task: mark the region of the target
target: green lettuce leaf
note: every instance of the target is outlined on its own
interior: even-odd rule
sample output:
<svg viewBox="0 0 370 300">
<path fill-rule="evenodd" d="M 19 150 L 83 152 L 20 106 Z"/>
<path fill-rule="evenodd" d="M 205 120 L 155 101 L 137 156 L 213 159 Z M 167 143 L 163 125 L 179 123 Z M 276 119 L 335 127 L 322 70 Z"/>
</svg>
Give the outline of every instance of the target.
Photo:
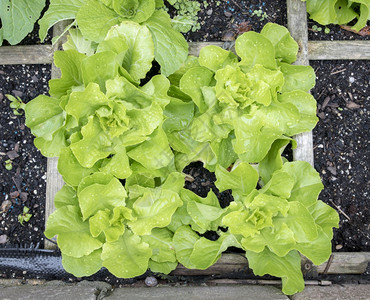
<svg viewBox="0 0 370 300">
<path fill-rule="evenodd" d="M 287 256 L 281 257 L 278 256 L 266 248 L 265 250 L 259 253 L 256 253 L 252 251 L 246 251 L 246 255 L 249 264 L 253 271 L 255 275 L 260 276 L 267 274 L 274 276 L 281 277 L 283 286 L 282 290 L 284 294 L 291 295 L 304 290 L 304 281 L 303 276 L 301 270 L 301 258 L 297 251 L 290 251 Z"/>
<path fill-rule="evenodd" d="M 168 14 L 161 10 L 156 10 L 153 14 L 144 24 L 149 28 L 153 38 L 155 50 L 155 60 L 161 65 L 161 73 L 168 76 L 176 71 L 186 59 L 188 54 L 188 45 L 182 34 L 171 28 L 171 20 Z M 167 42 L 171 40 L 171 43 Z"/>
<path fill-rule="evenodd" d="M 49 216 L 46 226 L 45 237 L 52 238 L 57 235 L 58 246 L 64 254 L 77 258 L 79 258 L 90 254 L 95 250 L 102 248 L 102 242 L 91 236 L 88 221 L 83 221 L 79 206 L 66 205 L 56 210 L 53 214 Z"/>
<path fill-rule="evenodd" d="M 102 249 L 98 249 L 89 254 L 78 258 L 66 255 L 63 252 L 62 257 L 62 264 L 64 268 L 67 272 L 72 274 L 77 277 L 91 276 L 97 272 L 102 268 L 102 262 L 101 257 Z"/>
<path fill-rule="evenodd" d="M 82 214 L 84 221 L 100 210 L 108 209 L 112 210 L 114 207 L 121 206 L 125 206 L 125 198 L 128 196 L 124 188 L 118 179 L 114 178 L 112 175 L 99 172 L 93 174 L 84 178 L 80 183 L 78 187 L 77 193 Z"/>
<path fill-rule="evenodd" d="M 0 2 L 0 18 L 2 25 L 1 32 L 0 47 L 4 38 L 6 40 L 12 45 L 18 44 L 29 33 L 33 30 L 34 24 L 39 17 L 45 5 L 45 0 L 35 0 L 31 1 L 23 0 L 4 0 Z"/>
<path fill-rule="evenodd" d="M 103 266 L 105 267 L 114 275 L 121 278 L 130 278 L 141 275 L 147 271 L 149 260 L 152 254 L 152 251 L 147 243 L 143 242 L 140 237 L 136 235 L 129 230 L 126 230 L 124 234 L 116 241 L 112 242 L 108 242 L 103 245 L 103 250 L 101 256 L 103 262 Z"/>
</svg>

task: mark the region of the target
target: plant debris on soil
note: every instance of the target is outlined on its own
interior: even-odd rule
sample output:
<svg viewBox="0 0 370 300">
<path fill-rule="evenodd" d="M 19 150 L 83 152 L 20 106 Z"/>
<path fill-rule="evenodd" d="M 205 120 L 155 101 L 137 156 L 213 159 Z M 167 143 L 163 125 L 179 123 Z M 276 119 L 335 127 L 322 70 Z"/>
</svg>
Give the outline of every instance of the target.
<svg viewBox="0 0 370 300">
<path fill-rule="evenodd" d="M 15 65 L 13 66 L 0 66 L 0 129 L 1 133 L 0 148 L 0 247 L 6 244 L 18 245 L 43 244 L 43 240 L 45 205 L 46 160 L 36 148 L 33 143 L 33 137 L 29 129 L 25 125 L 24 115 L 15 116 L 9 106 L 10 102 L 5 95 L 9 94 L 18 97 L 27 102 L 42 93 L 46 94 L 48 90 L 47 82 L 50 78 L 50 65 Z M 22 214 L 24 207 L 28 207 L 32 216 L 28 222 L 24 222 L 22 227 L 17 217 Z M 10 167 L 6 168 L 7 163 Z"/>
<path fill-rule="evenodd" d="M 369 104 L 370 100 L 369 67 L 367 61 L 311 61 L 311 65 L 315 69 L 317 81 L 312 93 L 318 102 L 318 109 L 319 123 L 313 131 L 315 167 L 320 174 L 325 188 L 319 197 L 337 210 L 340 217 L 340 227 L 334 231 L 334 251 L 370 251 L 370 215 L 368 206 L 369 192 L 368 164 L 369 160 Z"/>
</svg>

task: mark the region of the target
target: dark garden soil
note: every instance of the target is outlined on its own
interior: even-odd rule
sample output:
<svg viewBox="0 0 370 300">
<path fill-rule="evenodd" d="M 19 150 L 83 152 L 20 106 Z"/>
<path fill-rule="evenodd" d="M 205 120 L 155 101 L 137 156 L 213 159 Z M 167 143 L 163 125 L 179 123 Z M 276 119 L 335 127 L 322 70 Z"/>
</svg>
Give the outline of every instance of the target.
<svg viewBox="0 0 370 300">
<path fill-rule="evenodd" d="M 314 61 L 310 63 L 317 73 L 317 83 L 312 92 L 318 102 L 318 110 L 319 122 L 314 132 L 315 167 L 321 175 L 325 188 L 319 197 L 340 213 L 340 228 L 334 231 L 333 251 L 370 251 L 369 241 L 370 217 L 367 205 L 369 196 L 368 162 L 369 102 L 370 89 L 369 84 L 369 61 Z M 43 245 L 46 168 L 46 160 L 33 145 L 33 138 L 29 130 L 24 124 L 24 116 L 15 116 L 9 106 L 5 93 L 20 97 L 25 103 L 40 94 L 47 94 L 47 83 L 50 78 L 50 66 L 38 65 L 30 66 L 18 65 L 16 66 L 0 66 L 0 247 L 12 245 L 28 246 L 32 243 Z M 210 0 L 207 8 L 199 13 L 201 27 L 199 31 L 186 34 L 188 41 L 220 41 L 225 31 L 231 31 L 236 33 L 241 23 L 248 22 L 252 30 L 259 32 L 265 23 L 272 21 L 286 26 L 286 5 L 284 0 L 266 1 Z M 225 208 L 232 200 L 231 192 L 227 191 L 220 193 L 214 185 L 215 175 L 203 168 L 201 163 L 195 161 L 183 170 L 195 179 L 186 181 L 185 187 L 204 197 L 212 189 L 219 198 L 221 206 Z M 309 39 L 367 39 L 341 29 L 337 26 L 328 26 L 331 30 L 330 34 L 309 31 Z M 17 219 L 25 206 L 29 208 L 32 215 L 30 221 L 21 225 Z M 121 284 L 125 282 L 110 276 L 102 278 L 92 278 L 107 281 L 113 284 Z M 4 278 L 25 276 L 0 270 L 0 277 Z M 260 9 L 268 15 L 266 19 L 252 15 L 254 11 Z M 32 39 L 23 43 L 38 44 L 36 36 L 31 34 Z M 12 160 L 12 170 L 7 170 L 5 161 Z M 211 233 L 206 236 L 212 240 L 216 237 Z M 316 23 L 309 21 L 309 29 Z"/>
</svg>

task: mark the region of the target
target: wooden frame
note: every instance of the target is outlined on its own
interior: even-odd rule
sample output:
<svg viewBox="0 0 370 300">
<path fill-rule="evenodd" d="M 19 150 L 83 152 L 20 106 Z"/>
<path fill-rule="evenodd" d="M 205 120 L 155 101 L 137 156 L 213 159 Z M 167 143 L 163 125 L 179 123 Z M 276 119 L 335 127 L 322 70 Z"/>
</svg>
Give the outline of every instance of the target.
<svg viewBox="0 0 370 300">
<path fill-rule="evenodd" d="M 287 0 L 288 27 L 293 37 L 298 42 L 300 49 L 296 64 L 309 65 L 309 60 L 370 60 L 370 41 L 308 41 L 306 3 L 299 0 Z M 63 41 L 62 37 L 55 46 L 47 45 L 17 46 L 0 47 L 0 65 L 27 64 L 52 64 L 52 79 L 60 76 L 60 71 L 53 65 L 53 53 L 60 48 Z M 309 269 L 313 269 L 319 273 L 332 274 L 360 274 L 365 272 L 370 256 L 370 252 L 358 252 L 356 253 L 333 253 L 329 261 L 317 267 L 309 264 Z M 176 275 L 201 275 L 226 274 L 248 269 L 248 263 L 245 257 L 237 254 L 224 254 L 218 262 L 206 270 L 190 270 L 180 266 L 172 273 Z M 54 195 L 64 184 L 62 178 L 57 169 L 57 158 L 49 158 L 47 162 L 47 176 L 45 222 L 55 208 L 53 203 Z M 313 159 L 312 132 L 296 135 L 298 147 L 294 151 L 294 159 L 307 161 L 313 165 Z M 189 55 L 198 55 L 201 48 L 207 45 L 215 45 L 222 46 L 223 42 L 197 43 L 190 43 Z M 53 31 L 54 36 L 61 34 L 66 25 L 65 20 L 55 25 Z M 45 241 L 45 248 L 53 248 L 55 244 Z M 307 270 L 307 264 L 303 263 Z"/>
</svg>

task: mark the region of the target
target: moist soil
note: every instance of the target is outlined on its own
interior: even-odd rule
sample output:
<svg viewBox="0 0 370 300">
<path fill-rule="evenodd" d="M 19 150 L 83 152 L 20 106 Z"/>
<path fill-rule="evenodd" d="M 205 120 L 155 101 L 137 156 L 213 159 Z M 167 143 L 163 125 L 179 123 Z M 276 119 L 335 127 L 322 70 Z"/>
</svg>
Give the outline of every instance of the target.
<svg viewBox="0 0 370 300">
<path fill-rule="evenodd" d="M 312 92 L 318 102 L 319 123 L 313 132 L 314 140 L 315 169 L 320 173 L 325 187 L 320 196 L 323 201 L 337 210 L 340 216 L 340 228 L 334 230 L 333 251 L 369 251 L 369 212 L 367 206 L 369 183 L 367 172 L 368 151 L 369 143 L 367 137 L 369 126 L 369 65 L 367 61 L 311 61 L 317 75 L 317 82 Z M 38 245 L 43 248 L 46 174 L 46 160 L 33 145 L 33 137 L 25 124 L 24 115 L 15 116 L 9 106 L 9 101 L 5 95 L 10 94 L 21 97 L 22 101 L 27 102 L 40 94 L 47 94 L 48 90 L 47 82 L 50 78 L 50 65 L 16 65 L 14 66 L 0 66 L 0 213 L 0 247 Z M 239 25 L 246 21 L 253 31 L 260 31 L 265 23 L 272 21 L 286 26 L 286 3 L 281 0 L 269 3 L 262 1 L 230 1 L 208 1 L 208 7 L 204 9 L 203 4 L 199 16 L 201 27 L 200 31 L 187 33 L 186 37 L 188 41 L 221 41 L 226 30 L 236 34 L 242 30 Z M 183 170 L 195 179 L 186 180 L 185 187 L 204 197 L 211 190 L 215 192 L 223 208 L 233 200 L 230 191 L 219 192 L 214 184 L 215 175 L 202 167 L 201 162 L 194 162 Z M 332 31 L 328 34 L 310 30 L 315 23 L 309 20 L 309 39 L 367 39 L 333 25 L 328 26 Z M 25 274 L 0 269 L 0 278 L 27 278 Z M 22 212 L 24 207 L 30 208 L 31 220 L 21 225 L 17 218 Z M 123 284 L 127 282 L 111 276 L 102 275 L 104 278 L 90 278 L 108 281 L 112 284 Z M 36 29 L 23 44 L 38 44 Z M 254 11 L 260 9 L 269 16 L 265 19 L 252 15 Z M 12 163 L 12 170 L 5 169 L 5 162 L 10 159 Z M 207 233 L 207 238 L 216 239 L 215 234 Z M 73 276 L 66 280 L 76 280 Z"/>
</svg>

